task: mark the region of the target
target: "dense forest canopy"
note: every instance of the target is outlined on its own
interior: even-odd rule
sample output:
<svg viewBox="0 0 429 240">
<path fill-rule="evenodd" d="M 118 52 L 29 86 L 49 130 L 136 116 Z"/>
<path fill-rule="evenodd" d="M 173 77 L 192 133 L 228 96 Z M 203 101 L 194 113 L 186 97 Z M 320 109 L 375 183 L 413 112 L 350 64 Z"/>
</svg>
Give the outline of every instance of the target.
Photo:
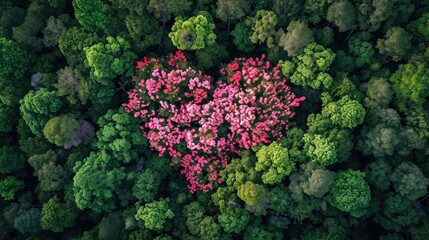
<svg viewBox="0 0 429 240">
<path fill-rule="evenodd" d="M 0 239 L 46 240 L 139 239 L 230 240 L 333 239 L 427 240 L 429 232 L 429 1 L 403 0 L 90 0 L 1 0 L 0 6 Z"/>
</svg>

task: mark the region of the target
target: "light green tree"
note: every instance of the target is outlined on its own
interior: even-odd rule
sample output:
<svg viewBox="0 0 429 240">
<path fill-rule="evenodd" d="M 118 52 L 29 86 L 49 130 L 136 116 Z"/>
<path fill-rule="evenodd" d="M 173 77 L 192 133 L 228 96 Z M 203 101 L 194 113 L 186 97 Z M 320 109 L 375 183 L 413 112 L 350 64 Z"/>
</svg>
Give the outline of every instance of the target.
<svg viewBox="0 0 429 240">
<path fill-rule="evenodd" d="M 197 15 L 185 20 L 177 16 L 171 31 L 168 35 L 173 43 L 178 49 L 185 50 L 195 50 L 202 49 L 209 45 L 211 45 L 215 43 L 216 36 L 214 32 L 215 26 L 211 19 L 209 19 L 205 16 L 201 15 Z"/>
</svg>

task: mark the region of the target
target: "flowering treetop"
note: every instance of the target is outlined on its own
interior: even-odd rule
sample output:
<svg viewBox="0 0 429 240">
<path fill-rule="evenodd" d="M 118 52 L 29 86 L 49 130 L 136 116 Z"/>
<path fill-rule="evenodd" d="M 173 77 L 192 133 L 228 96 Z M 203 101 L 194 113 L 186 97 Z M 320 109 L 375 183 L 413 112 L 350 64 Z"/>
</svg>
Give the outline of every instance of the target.
<svg viewBox="0 0 429 240">
<path fill-rule="evenodd" d="M 265 56 L 253 59 L 238 58 L 220 70 L 221 78 L 215 83 L 213 78 L 187 66 L 186 58 L 181 51 L 177 51 L 175 55 L 171 54 L 168 59 L 146 59 L 137 63 L 136 74 L 134 78 L 135 88 L 129 92 L 129 102 L 124 105 L 126 111 L 131 113 L 142 121 L 142 129 L 144 136 L 148 138 L 150 146 L 162 155 L 168 155 L 176 159 L 181 159 L 182 171 L 189 183 L 188 187 L 191 192 L 198 190 L 208 191 L 221 182 L 218 173 L 227 165 L 227 156 L 232 153 L 239 154 L 241 150 L 247 149 L 262 143 L 268 144 L 272 141 L 281 139 L 288 126 L 289 119 L 294 116 L 293 107 L 298 107 L 305 97 L 297 98 L 286 84 L 286 79 L 280 76 L 280 65 L 272 67 L 270 62 L 264 60 Z"/>
</svg>

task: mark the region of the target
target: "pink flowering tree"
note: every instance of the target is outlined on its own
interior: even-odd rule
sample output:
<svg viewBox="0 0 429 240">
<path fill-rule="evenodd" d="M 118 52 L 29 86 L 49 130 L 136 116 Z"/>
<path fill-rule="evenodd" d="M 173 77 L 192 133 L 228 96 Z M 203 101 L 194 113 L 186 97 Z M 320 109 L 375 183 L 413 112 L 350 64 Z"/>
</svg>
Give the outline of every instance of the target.
<svg viewBox="0 0 429 240">
<path fill-rule="evenodd" d="M 166 59 L 146 59 L 136 65 L 136 75 L 133 79 L 136 88 L 129 92 L 129 102 L 124 105 L 126 111 L 141 119 L 143 135 L 149 140 L 150 147 L 158 151 L 160 156 L 167 155 L 180 162 L 183 168 L 180 173 L 185 174 L 188 183 L 188 187 L 191 192 L 198 190 L 208 191 L 221 182 L 218 172 L 227 166 L 227 157 L 233 154 L 239 154 L 241 150 L 247 149 L 262 143 L 268 144 L 272 141 L 281 139 L 288 128 L 288 120 L 294 116 L 293 108 L 299 106 L 304 97 L 297 98 L 286 84 L 286 79 L 280 76 L 280 65 L 274 66 L 264 59 L 238 58 L 220 70 L 221 78 L 215 83 L 211 76 L 204 75 L 199 71 L 187 66 L 186 57 L 180 50 Z"/>
</svg>

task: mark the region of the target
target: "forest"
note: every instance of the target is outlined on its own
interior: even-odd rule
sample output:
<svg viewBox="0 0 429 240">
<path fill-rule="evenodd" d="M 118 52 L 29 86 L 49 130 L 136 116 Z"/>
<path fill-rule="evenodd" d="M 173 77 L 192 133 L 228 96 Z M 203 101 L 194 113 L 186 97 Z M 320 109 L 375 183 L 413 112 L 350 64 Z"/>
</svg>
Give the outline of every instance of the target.
<svg viewBox="0 0 429 240">
<path fill-rule="evenodd" d="M 0 239 L 11 240 L 173 240 L 177 239 L 192 240 L 346 240 L 428 240 L 429 230 L 429 0 L 0 0 Z"/>
</svg>

